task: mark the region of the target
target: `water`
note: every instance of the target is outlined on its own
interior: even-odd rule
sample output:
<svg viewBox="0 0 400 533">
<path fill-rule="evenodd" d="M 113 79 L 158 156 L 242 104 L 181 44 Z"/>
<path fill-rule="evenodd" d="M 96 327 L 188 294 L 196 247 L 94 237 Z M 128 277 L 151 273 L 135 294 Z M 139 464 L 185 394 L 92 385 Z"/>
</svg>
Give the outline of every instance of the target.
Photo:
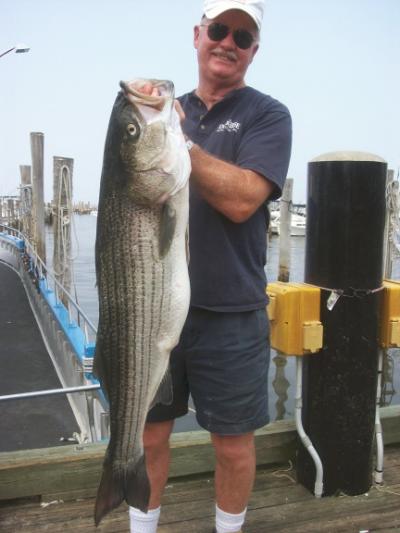
<svg viewBox="0 0 400 533">
<path fill-rule="evenodd" d="M 74 256 L 75 287 L 79 303 L 87 315 L 96 326 L 98 322 L 98 303 L 95 276 L 94 249 L 97 217 L 89 215 L 75 216 L 75 222 L 77 241 L 74 245 Z M 295 374 L 295 357 L 283 357 L 272 350 L 269 376 L 270 406 L 270 415 L 271 421 L 290 418 L 294 418 Z M 400 349 L 393 349 L 389 351 L 384 370 L 383 404 L 393 404 L 400 404 Z M 291 264 L 290 281 L 300 282 L 304 280 L 304 269 L 305 237 L 291 237 Z M 269 241 L 267 268 L 268 281 L 275 281 L 278 275 L 279 237 L 271 237 Z M 180 419 L 176 426 L 176 430 L 191 429 L 195 426 L 192 413 L 188 419 Z M 47 251 L 48 263 L 51 264 L 52 237 L 51 228 L 47 228 Z M 393 279 L 400 279 L 400 261 L 394 264 Z"/>
</svg>

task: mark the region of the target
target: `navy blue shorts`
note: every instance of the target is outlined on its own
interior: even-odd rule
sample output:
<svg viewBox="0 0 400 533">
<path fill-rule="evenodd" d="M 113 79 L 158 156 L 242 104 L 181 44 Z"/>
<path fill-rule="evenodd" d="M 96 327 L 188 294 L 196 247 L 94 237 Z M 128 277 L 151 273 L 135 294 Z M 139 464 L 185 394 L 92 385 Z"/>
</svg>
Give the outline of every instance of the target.
<svg viewBox="0 0 400 533">
<path fill-rule="evenodd" d="M 168 406 L 157 404 L 148 414 L 147 422 L 157 422 L 171 420 L 184 415 L 188 412 L 188 400 L 191 393 L 196 411 L 196 417 L 199 425 L 210 432 L 222 435 L 238 435 L 253 431 L 269 423 L 268 406 L 268 373 L 270 357 L 269 332 L 269 324 L 265 309 L 252 311 L 223 313 L 210 311 L 198 308 L 191 308 L 178 345 L 171 354 L 171 371 L 173 380 L 174 396 L 173 403 Z"/>
</svg>

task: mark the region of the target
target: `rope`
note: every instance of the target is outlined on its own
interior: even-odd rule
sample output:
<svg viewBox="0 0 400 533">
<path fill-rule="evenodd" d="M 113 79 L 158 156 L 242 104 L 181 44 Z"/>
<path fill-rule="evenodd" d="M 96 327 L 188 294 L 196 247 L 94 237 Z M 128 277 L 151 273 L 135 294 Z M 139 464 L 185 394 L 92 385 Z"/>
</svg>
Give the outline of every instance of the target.
<svg viewBox="0 0 400 533">
<path fill-rule="evenodd" d="M 389 216 L 389 244 L 390 244 L 392 253 L 398 257 L 400 256 L 400 205 L 399 182 L 399 171 L 398 171 L 396 180 L 389 181 L 386 188 L 386 203 Z"/>
<path fill-rule="evenodd" d="M 21 215 L 25 217 L 26 216 L 31 214 L 32 206 L 32 185 L 24 185 L 20 187 L 22 191 L 21 200 L 21 205 L 20 207 L 21 211 Z"/>
<path fill-rule="evenodd" d="M 72 187 L 70 170 L 67 165 L 62 165 L 60 169 L 59 178 L 59 186 L 57 203 L 55 207 L 55 215 L 57 218 L 57 239 L 58 247 L 56 255 L 58 259 L 63 258 L 62 262 L 57 265 L 52 264 L 55 275 L 61 278 L 60 281 L 64 286 L 64 277 L 69 266 L 71 277 L 71 282 L 74 286 L 75 298 L 78 303 L 77 292 L 75 283 L 74 268 L 73 262 L 77 257 L 79 253 L 79 244 L 77 236 L 75 221 L 73 213 L 73 205 L 71 192 Z M 76 248 L 76 254 L 73 256 L 71 252 L 73 247 L 71 242 L 71 248 L 68 250 L 68 229 L 71 228 L 74 236 Z M 62 203 L 62 199 L 63 191 L 65 194 L 65 204 Z"/>
<path fill-rule="evenodd" d="M 348 289 L 339 289 L 323 287 L 318 285 L 312 284 L 314 286 L 324 291 L 330 292 L 330 295 L 327 300 L 327 306 L 328 310 L 332 310 L 339 298 L 343 297 L 352 298 L 356 298 L 360 299 L 375 293 L 382 291 L 385 287 L 383 285 L 379 287 L 371 289 L 358 289 L 351 287 L 346 288 Z"/>
<path fill-rule="evenodd" d="M 288 460 L 289 466 L 289 467 L 290 468 L 277 470 L 272 473 L 272 476 L 278 478 L 286 478 L 290 480 L 291 482 L 296 483 L 296 480 L 289 474 L 286 473 L 289 472 L 293 471 L 293 465 L 292 461 Z"/>
</svg>

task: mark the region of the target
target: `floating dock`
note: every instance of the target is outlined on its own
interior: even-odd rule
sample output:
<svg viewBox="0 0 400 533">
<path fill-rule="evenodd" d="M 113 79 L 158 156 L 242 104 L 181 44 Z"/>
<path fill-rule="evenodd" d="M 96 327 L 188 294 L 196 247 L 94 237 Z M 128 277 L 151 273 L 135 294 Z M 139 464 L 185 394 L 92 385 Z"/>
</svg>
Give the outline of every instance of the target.
<svg viewBox="0 0 400 533">
<path fill-rule="evenodd" d="M 0 332 L 0 395 L 23 393 L 29 391 L 51 389 L 63 387 L 57 375 L 33 313 L 21 280 L 16 271 L 4 263 L 0 262 Z M 74 432 L 79 432 L 79 428 L 67 398 L 65 395 L 57 397 L 44 397 L 33 400 L 21 400 L 3 403 L 1 407 L 0 416 L 1 436 L 0 441 L 0 452 L 22 449 L 29 449 L 53 446 L 63 444 L 63 439 L 71 438 Z"/>
</svg>

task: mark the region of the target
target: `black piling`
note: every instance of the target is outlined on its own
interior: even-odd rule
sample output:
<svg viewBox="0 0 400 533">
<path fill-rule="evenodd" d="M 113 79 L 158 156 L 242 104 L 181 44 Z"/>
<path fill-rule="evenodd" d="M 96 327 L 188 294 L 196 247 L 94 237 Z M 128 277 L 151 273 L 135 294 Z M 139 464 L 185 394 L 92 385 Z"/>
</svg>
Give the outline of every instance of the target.
<svg viewBox="0 0 400 533">
<path fill-rule="evenodd" d="M 380 157 L 353 151 L 322 155 L 308 164 L 307 230 L 306 249 L 305 282 L 321 287 L 321 319 L 324 329 L 323 348 L 319 354 L 305 357 L 303 389 L 303 424 L 321 458 L 324 469 L 324 496 L 342 492 L 351 495 L 361 494 L 368 491 L 372 482 L 372 464 L 378 360 L 378 313 L 383 267 L 383 241 L 385 214 L 385 189 L 387 165 Z M 316 475 L 314 465 L 306 450 L 300 448 L 298 460 L 298 480 L 312 492 Z"/>
</svg>

